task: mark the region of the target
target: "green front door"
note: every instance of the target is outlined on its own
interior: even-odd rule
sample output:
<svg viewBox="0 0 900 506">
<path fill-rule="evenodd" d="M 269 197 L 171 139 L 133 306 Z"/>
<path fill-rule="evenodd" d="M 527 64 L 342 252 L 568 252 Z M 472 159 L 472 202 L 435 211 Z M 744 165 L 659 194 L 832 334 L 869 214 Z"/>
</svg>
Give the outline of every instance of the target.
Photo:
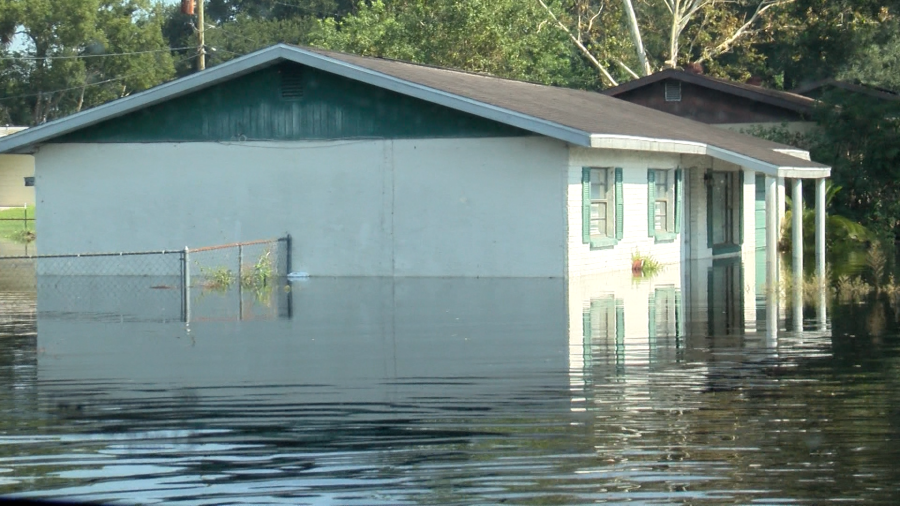
<svg viewBox="0 0 900 506">
<path fill-rule="evenodd" d="M 707 176 L 708 184 L 708 213 L 707 218 L 708 246 L 712 248 L 714 255 L 737 252 L 741 250 L 743 231 L 743 172 L 724 172 L 710 171 Z"/>
</svg>

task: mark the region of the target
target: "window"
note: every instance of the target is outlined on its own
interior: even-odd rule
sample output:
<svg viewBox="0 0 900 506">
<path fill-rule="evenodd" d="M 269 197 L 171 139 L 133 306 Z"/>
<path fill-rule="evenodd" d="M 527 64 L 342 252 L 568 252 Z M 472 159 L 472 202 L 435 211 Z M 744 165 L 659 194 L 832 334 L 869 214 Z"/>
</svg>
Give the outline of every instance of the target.
<svg viewBox="0 0 900 506">
<path fill-rule="evenodd" d="M 614 194 L 610 191 L 609 176 L 610 170 L 605 168 L 592 168 L 590 172 L 590 233 L 592 237 L 613 237 L 615 233 L 614 226 L 614 209 L 610 201 L 614 199 Z"/>
<path fill-rule="evenodd" d="M 583 243 L 590 244 L 593 249 L 614 246 L 622 236 L 623 226 L 622 189 L 622 168 L 583 167 L 582 176 L 583 210 Z"/>
<path fill-rule="evenodd" d="M 674 240 L 676 235 L 680 230 L 680 211 L 681 171 L 670 169 L 648 169 L 648 235 L 655 238 L 657 242 Z"/>
</svg>

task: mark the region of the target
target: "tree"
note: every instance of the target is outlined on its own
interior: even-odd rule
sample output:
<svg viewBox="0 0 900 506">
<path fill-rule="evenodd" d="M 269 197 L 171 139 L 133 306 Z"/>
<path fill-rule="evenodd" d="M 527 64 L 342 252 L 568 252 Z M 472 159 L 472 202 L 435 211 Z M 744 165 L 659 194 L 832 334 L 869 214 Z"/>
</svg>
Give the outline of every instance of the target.
<svg viewBox="0 0 900 506">
<path fill-rule="evenodd" d="M 4 84 L 2 103 L 6 119 L 11 123 L 28 125 L 37 124 L 153 86 L 172 76 L 172 60 L 160 29 L 162 19 L 160 10 L 148 0 L 30 0 L 26 2 L 3 0 L 0 4 L 0 25 L 5 33 L 6 44 L 2 47 Z"/>
<path fill-rule="evenodd" d="M 354 13 L 341 19 L 330 18 L 320 21 L 318 33 L 310 41 L 316 45 L 363 55 L 393 58 L 542 83 L 582 87 L 596 87 L 596 78 L 583 65 L 563 34 L 546 26 L 542 12 L 533 4 L 516 0 L 471 0 L 464 2 L 453 0 L 415 0 L 396 2 L 376 1 L 369 3 L 361 2 Z"/>
</svg>

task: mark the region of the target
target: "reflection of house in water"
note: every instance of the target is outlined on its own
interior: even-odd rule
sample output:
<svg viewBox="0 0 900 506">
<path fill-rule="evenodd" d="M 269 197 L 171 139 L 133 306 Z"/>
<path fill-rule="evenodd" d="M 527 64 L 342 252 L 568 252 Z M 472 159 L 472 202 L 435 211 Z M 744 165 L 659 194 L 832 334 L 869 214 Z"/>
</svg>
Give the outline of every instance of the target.
<svg viewBox="0 0 900 506">
<path fill-rule="evenodd" d="M 635 278 L 630 271 L 594 277 L 588 276 L 569 280 L 570 346 L 584 350 L 583 362 L 596 362 L 598 355 L 620 367 L 630 364 L 652 364 L 658 361 L 669 361 L 678 350 L 684 350 L 690 340 L 722 339 L 742 336 L 756 331 L 755 265 L 752 261 L 743 263 L 739 257 L 702 262 L 688 262 L 683 272 L 678 266 L 668 266 L 659 274 L 649 279 Z"/>
</svg>

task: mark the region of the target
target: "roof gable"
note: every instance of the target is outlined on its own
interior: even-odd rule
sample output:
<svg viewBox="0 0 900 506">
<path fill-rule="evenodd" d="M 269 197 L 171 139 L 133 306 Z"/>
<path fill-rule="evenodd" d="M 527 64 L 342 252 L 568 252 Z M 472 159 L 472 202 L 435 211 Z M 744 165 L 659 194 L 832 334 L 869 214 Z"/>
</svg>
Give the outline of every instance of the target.
<svg viewBox="0 0 900 506">
<path fill-rule="evenodd" d="M 245 75 L 66 134 L 48 142 L 167 142 L 301 140 L 321 140 L 383 138 L 490 137 L 529 135 L 526 131 L 352 80 L 289 61 L 285 61 Z"/>
</svg>

